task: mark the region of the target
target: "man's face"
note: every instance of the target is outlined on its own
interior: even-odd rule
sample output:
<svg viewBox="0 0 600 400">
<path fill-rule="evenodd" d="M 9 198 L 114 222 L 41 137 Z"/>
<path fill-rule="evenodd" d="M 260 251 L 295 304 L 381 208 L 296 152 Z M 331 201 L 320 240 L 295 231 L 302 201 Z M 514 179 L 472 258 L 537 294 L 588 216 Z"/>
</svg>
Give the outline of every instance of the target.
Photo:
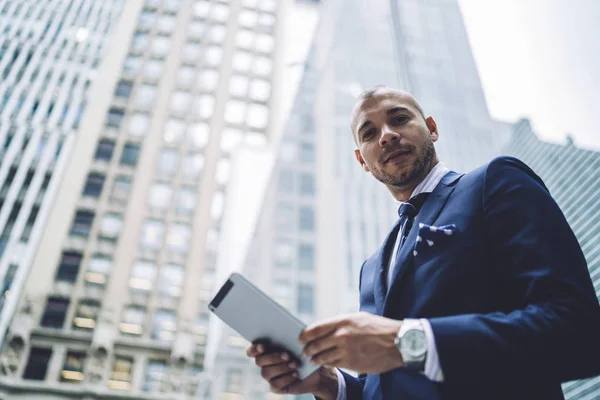
<svg viewBox="0 0 600 400">
<path fill-rule="evenodd" d="M 425 177 L 432 165 L 432 161 L 436 158 L 433 142 L 437 141 L 438 137 L 437 128 L 434 120 L 430 117 L 425 119 L 417 107 L 414 99 L 408 95 L 392 94 L 385 92 L 364 100 L 357 105 L 352 125 L 353 133 L 358 146 L 356 157 L 366 171 L 371 172 L 374 177 L 388 186 L 403 188 L 416 184 Z"/>
</svg>

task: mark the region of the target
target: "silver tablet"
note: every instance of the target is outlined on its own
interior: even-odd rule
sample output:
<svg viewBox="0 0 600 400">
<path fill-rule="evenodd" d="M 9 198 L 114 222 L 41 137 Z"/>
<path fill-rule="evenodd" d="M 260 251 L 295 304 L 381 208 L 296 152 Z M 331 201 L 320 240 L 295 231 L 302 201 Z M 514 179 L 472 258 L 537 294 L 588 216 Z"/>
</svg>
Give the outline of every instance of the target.
<svg viewBox="0 0 600 400">
<path fill-rule="evenodd" d="M 268 348 L 275 349 L 284 349 L 295 356 L 300 366 L 298 370 L 300 380 L 304 379 L 320 367 L 311 364 L 309 359 L 301 357 L 303 347 L 298 341 L 298 337 L 306 325 L 287 310 L 268 296 L 240 274 L 234 272 L 216 294 L 209 305 L 210 310 L 239 334 L 251 343 L 260 342 L 265 342 Z"/>
</svg>

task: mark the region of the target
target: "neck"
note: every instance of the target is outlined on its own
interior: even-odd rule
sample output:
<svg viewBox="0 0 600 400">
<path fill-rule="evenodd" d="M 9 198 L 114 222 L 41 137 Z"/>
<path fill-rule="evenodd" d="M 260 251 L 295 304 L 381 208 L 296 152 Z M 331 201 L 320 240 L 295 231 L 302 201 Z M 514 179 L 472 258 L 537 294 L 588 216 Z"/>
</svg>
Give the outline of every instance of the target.
<svg viewBox="0 0 600 400">
<path fill-rule="evenodd" d="M 388 188 L 396 200 L 401 202 L 405 202 L 409 200 L 414 190 L 427 176 L 431 171 L 439 162 L 436 156 L 427 167 L 423 170 L 422 174 L 415 179 L 411 182 L 405 185 L 401 186 L 388 186 Z"/>
</svg>

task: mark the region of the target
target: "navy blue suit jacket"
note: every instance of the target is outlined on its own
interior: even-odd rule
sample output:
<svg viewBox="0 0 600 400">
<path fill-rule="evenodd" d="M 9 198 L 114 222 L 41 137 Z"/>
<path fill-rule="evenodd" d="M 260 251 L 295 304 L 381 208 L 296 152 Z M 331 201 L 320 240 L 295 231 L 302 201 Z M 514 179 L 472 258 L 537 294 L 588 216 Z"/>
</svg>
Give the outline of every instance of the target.
<svg viewBox="0 0 600 400">
<path fill-rule="evenodd" d="M 379 250 L 363 264 L 360 279 L 360 310 L 394 319 L 427 318 L 431 323 L 444 376 L 444 383 L 434 383 L 420 373 L 399 368 L 380 375 L 369 375 L 358 378 L 345 374 L 348 400 L 477 399 L 546 400 L 563 399 L 561 382 L 600 374 L 600 309 L 582 251 L 564 216 L 540 178 L 522 162 L 513 158 L 501 157 L 467 174 L 449 172 L 426 200 L 399 255 L 390 289 L 386 291 L 385 274 L 399 228 L 397 223 Z M 438 226 L 454 224 L 457 232 L 412 255 L 419 223 Z"/>
</svg>

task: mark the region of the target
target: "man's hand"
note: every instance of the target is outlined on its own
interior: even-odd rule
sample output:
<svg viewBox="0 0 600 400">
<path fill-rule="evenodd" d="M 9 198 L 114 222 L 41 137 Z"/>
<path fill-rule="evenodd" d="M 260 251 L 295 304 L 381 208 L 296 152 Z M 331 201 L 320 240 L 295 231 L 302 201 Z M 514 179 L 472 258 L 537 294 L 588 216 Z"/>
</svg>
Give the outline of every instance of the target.
<svg viewBox="0 0 600 400">
<path fill-rule="evenodd" d="M 261 368 L 261 375 L 265 380 L 269 382 L 271 390 L 275 393 L 282 394 L 301 394 L 310 393 L 319 398 L 325 400 L 335 400 L 337 395 L 337 375 L 334 369 L 329 367 L 322 367 L 304 380 L 299 380 L 297 371 L 298 365 L 289 354 L 283 351 L 271 352 L 267 352 L 264 344 L 253 344 L 246 349 L 247 356 L 255 359 L 255 364 Z"/>
<path fill-rule="evenodd" d="M 376 374 L 385 372 L 403 366 L 403 360 L 394 343 L 397 334 L 401 326 L 401 321 L 386 318 L 363 312 L 338 317 L 307 327 L 302 333 L 299 338 L 301 344 L 305 345 L 304 356 L 311 357 L 314 364 L 350 369 L 359 373 Z"/>
</svg>

